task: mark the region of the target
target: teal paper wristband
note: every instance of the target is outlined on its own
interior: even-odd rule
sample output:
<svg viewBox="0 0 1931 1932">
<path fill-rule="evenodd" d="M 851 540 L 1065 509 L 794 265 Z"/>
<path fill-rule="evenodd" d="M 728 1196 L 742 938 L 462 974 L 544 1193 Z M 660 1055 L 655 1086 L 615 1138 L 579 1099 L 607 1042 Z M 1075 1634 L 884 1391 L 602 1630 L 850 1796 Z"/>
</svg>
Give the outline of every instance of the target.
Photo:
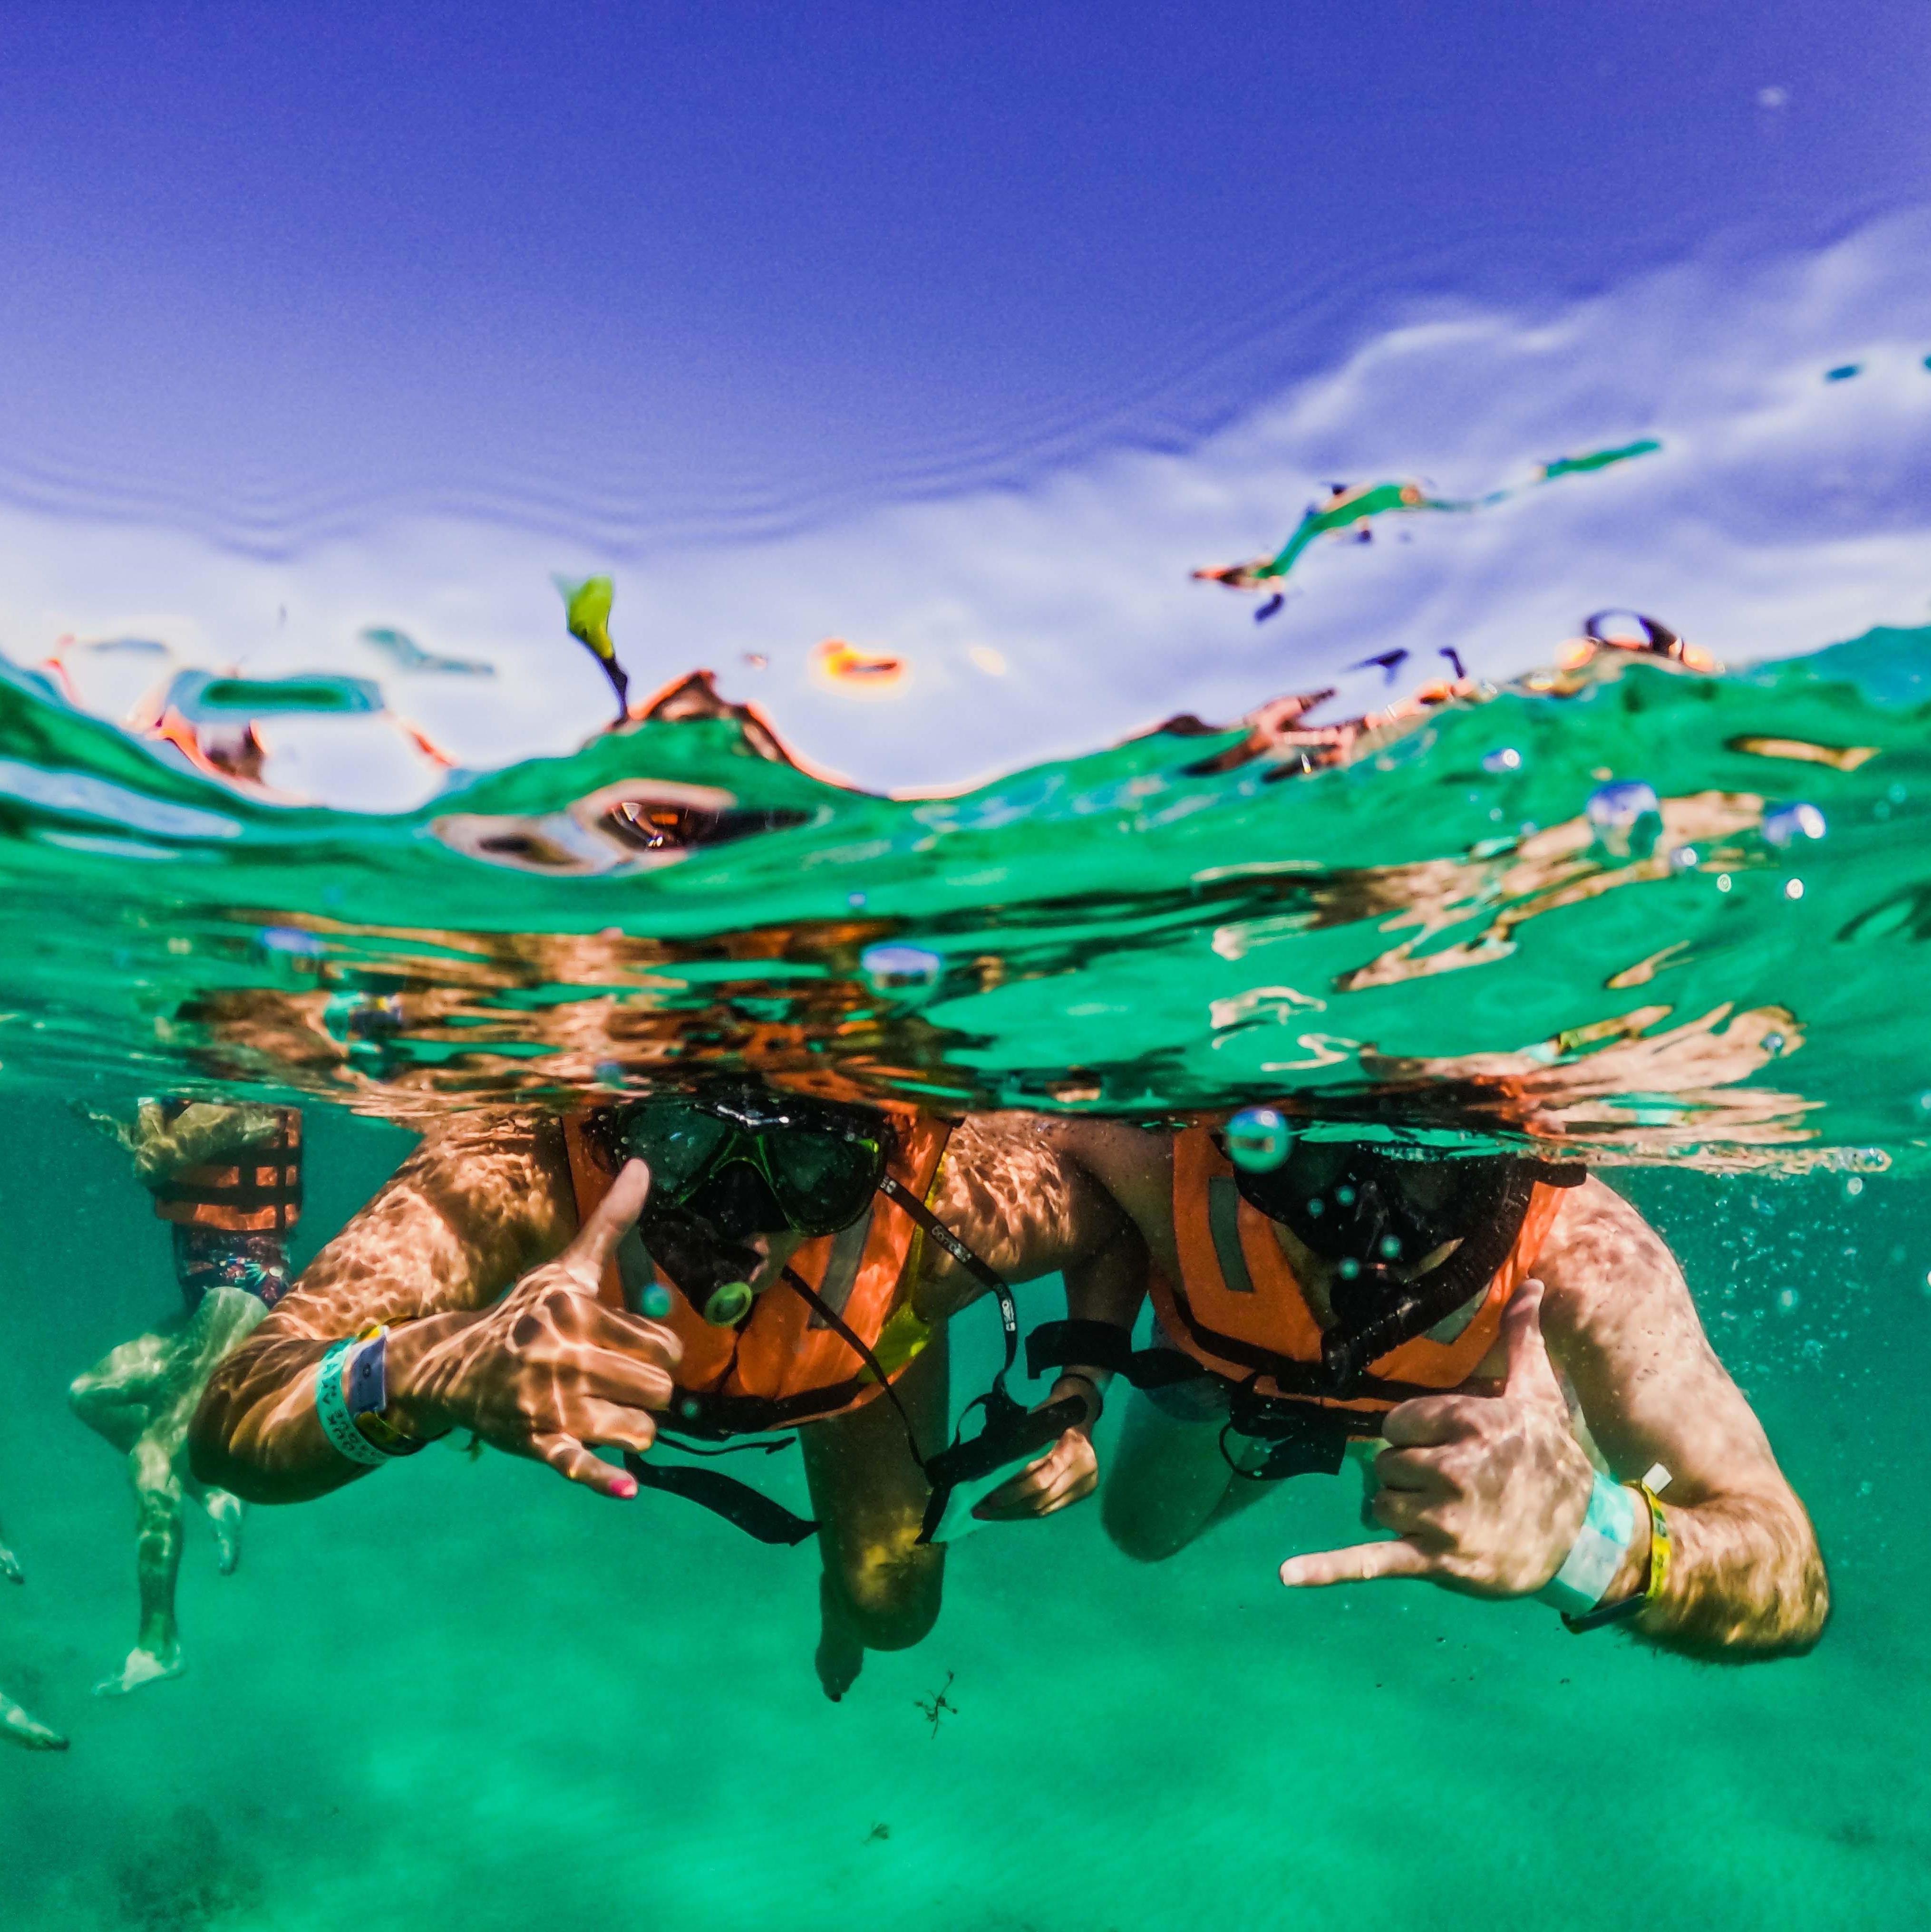
<svg viewBox="0 0 1931 1932">
<path fill-rule="evenodd" d="M 364 1347 L 375 1346 L 374 1339 L 353 1337 L 336 1342 L 325 1355 L 318 1368 L 315 1395 L 316 1409 L 320 1425 L 332 1447 L 347 1460 L 363 1466 L 377 1467 L 392 1458 L 371 1443 L 356 1425 L 347 1406 L 345 1385 L 352 1358 Z"/>
<path fill-rule="evenodd" d="M 1629 1490 L 1598 1474 L 1594 1479 L 1584 1525 L 1563 1563 L 1554 1576 L 1536 1594 L 1537 1599 L 1573 1616 L 1593 1610 L 1605 1594 L 1635 1538 L 1637 1525 L 1636 1499 Z"/>
</svg>

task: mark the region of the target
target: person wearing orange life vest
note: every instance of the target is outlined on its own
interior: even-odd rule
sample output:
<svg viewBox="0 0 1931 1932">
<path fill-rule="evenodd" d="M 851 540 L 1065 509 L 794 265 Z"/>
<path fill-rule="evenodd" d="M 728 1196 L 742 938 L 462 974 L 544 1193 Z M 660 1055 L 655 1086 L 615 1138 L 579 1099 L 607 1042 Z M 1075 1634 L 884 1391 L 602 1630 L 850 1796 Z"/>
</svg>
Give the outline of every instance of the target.
<svg viewBox="0 0 1931 1932">
<path fill-rule="evenodd" d="M 556 1119 L 463 1115 L 440 1125 L 215 1378 L 194 1426 L 195 1468 L 254 1501 L 293 1501 L 325 1492 L 455 1426 L 614 1498 L 655 1487 L 707 1505 L 765 1541 L 790 1544 L 816 1532 L 823 1564 L 817 1671 L 828 1696 L 842 1697 L 869 1648 L 902 1648 L 923 1638 L 939 1609 L 946 1499 L 1025 1464 L 975 1506 L 980 1516 L 1047 1515 L 1091 1492 L 1082 1445 L 1098 1409 L 1092 1376 L 1068 1371 L 1037 1412 L 1023 1410 L 996 1379 L 979 1431 L 947 1448 L 947 1320 L 982 1291 L 999 1294 L 1009 1336 L 1017 1331 L 1005 1281 L 1065 1270 L 1070 1310 L 1083 1317 L 1122 1319 L 1143 1293 L 1145 1259 L 1125 1217 L 1083 1175 L 1068 1183 L 1029 1127 L 980 1118 L 953 1125 L 914 1109 L 836 1104 L 737 1078 Z M 795 1427 L 816 1522 L 797 1518 L 717 1466 L 707 1450 Z M 690 1466 L 661 1453 L 682 1445 L 698 1452 Z M 593 1453 L 599 1446 L 625 1452 L 621 1468 Z"/>
<path fill-rule="evenodd" d="M 215 1529 L 222 1574 L 236 1567 L 243 1504 L 231 1492 L 197 1482 L 181 1457 L 191 1418 L 213 1370 L 287 1292 L 290 1278 L 287 1244 L 302 1208 L 302 1123 L 299 1111 L 274 1106 L 145 1101 L 131 1123 L 104 1114 L 92 1117 L 132 1154 L 136 1176 L 152 1195 L 156 1215 L 169 1225 L 176 1275 L 185 1304 L 180 1317 L 119 1346 L 71 1385 L 69 1400 L 78 1418 L 125 1455 L 138 1503 L 137 1562 L 140 1608 L 138 1640 L 119 1670 L 95 1686 L 97 1695 L 123 1694 L 183 1670 L 175 1604 L 185 1493 L 200 1504 Z"/>
<path fill-rule="evenodd" d="M 1372 1464 L 1369 1520 L 1394 1538 L 1289 1558 L 1281 1578 L 1291 1588 L 1397 1577 L 1426 1579 L 1480 1597 L 1542 1596 L 1578 1631 L 1617 1622 L 1658 1647 L 1733 1661 L 1802 1652 L 1816 1641 L 1828 1616 L 1829 1588 L 1814 1532 L 1746 1401 L 1708 1346 L 1680 1268 L 1633 1207 L 1584 1172 L 1503 1155 L 1455 1156 L 1410 1142 L 1293 1132 L 1267 1108 L 1173 1135 L 1090 1118 L 1045 1123 L 1042 1132 L 1107 1190 L 1141 1232 L 1152 1260 L 1157 1346 L 1136 1353 L 1125 1336 L 1056 1324 L 1029 1342 L 1035 1368 L 1070 1354 L 1128 1376 L 1137 1388 L 1102 1498 L 1106 1528 L 1118 1546 L 1141 1561 L 1164 1559 L 1295 1474 L 1338 1471 L 1350 1452 Z"/>
</svg>

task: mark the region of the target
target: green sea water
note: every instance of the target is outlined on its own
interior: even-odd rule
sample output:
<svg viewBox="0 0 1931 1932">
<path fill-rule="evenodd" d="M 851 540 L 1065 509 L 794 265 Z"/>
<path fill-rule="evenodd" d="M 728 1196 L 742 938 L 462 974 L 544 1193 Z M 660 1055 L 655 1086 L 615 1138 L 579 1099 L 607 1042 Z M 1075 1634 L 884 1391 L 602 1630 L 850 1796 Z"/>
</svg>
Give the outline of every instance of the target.
<svg viewBox="0 0 1931 1932">
<path fill-rule="evenodd" d="M 310 1928 L 371 1916 L 477 1928 L 1344 1927 L 1393 1912 L 1452 1927 L 1863 1927 L 1913 1923 L 1931 1878 L 1916 1607 L 1927 1582 L 1911 1454 L 1931 1353 L 1931 1219 L 1923 1198 L 1931 1039 L 1923 1014 L 1929 636 L 1893 631 L 1720 677 L 1610 656 L 1523 686 L 1471 692 L 1322 764 L 1319 746 L 1189 724 L 941 800 L 869 798 L 761 755 L 755 720 L 647 724 L 560 760 L 468 779 L 407 818 L 275 808 L 175 769 L 23 682 L 0 692 L 0 1514 L 28 1581 L 0 1594 L 0 1684 L 74 1740 L 65 1756 L 0 1750 L 0 1899 L 9 1927 Z M 151 1091 L 275 1092 L 305 1105 L 310 1154 L 301 1262 L 381 1185 L 427 1111 L 630 1090 L 697 1061 L 846 1090 L 1171 1117 L 1266 1096 L 1358 1131 L 1474 1133 L 1572 1147 L 1605 1162 L 1680 1255 L 1710 1330 L 1818 1522 L 1836 1593 L 1833 1626 L 1809 1658 L 1731 1671 L 1655 1655 L 1611 1633 L 1572 1639 L 1548 1611 L 1403 1585 L 1290 1597 L 1273 1575 L 1282 1555 L 1350 1538 L 1359 1496 L 1345 1480 L 1304 1478 L 1164 1565 L 1137 1567 L 1110 1547 L 1091 1506 L 958 1544 L 937 1631 L 827 1704 L 812 1675 L 816 1558 L 760 1547 L 667 1496 L 603 1503 L 533 1465 L 441 1449 L 317 1504 L 252 1512 L 234 1576 L 194 1524 L 180 1592 L 188 1674 L 118 1701 L 86 1694 L 133 1637 L 132 1514 L 117 1459 L 67 1413 L 67 1382 L 175 1304 L 165 1234 L 118 1152 L 68 1106 Z M 957 1388 L 983 1386 L 997 1330 L 984 1306 L 962 1318 Z M 1024 1291 L 1029 1320 L 1062 1311 L 1052 1282 Z"/>
</svg>

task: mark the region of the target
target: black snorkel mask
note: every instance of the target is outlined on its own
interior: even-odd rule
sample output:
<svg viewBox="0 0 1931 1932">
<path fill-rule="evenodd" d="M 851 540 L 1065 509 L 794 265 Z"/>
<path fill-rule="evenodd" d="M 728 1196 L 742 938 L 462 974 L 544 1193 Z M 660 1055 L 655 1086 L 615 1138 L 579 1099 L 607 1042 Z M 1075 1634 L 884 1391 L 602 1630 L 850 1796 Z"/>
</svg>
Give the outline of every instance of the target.
<svg viewBox="0 0 1931 1932">
<path fill-rule="evenodd" d="M 1258 1166 L 1237 1115 L 1227 1137 L 1239 1195 L 1260 1213 L 1287 1226 L 1305 1246 L 1331 1265 L 1329 1297 L 1336 1323 L 1323 1337 L 1323 1370 L 1335 1394 L 1344 1395 L 1362 1379 L 1369 1364 L 1441 1322 L 1480 1293 L 1508 1258 L 1526 1218 L 1536 1182 L 1573 1186 L 1587 1177 L 1582 1166 L 1554 1166 L 1504 1154 L 1445 1155 L 1359 1141 L 1291 1138 L 1278 1116 L 1272 1116 L 1285 1156 Z"/>
<path fill-rule="evenodd" d="M 860 1218 L 887 1176 L 890 1132 L 883 1120 L 863 1109 L 776 1094 L 751 1085 L 711 1090 L 700 1096 L 654 1097 L 617 1115 L 608 1136 L 615 1159 L 641 1158 L 651 1169 L 653 1190 L 639 1228 L 647 1248 L 695 1309 L 713 1326 L 734 1327 L 749 1313 L 755 1298 L 749 1282 L 761 1262 L 748 1239 L 758 1233 L 798 1232 L 809 1238 L 835 1232 Z"/>
<path fill-rule="evenodd" d="M 890 1128 L 869 1112 L 747 1086 L 650 1100 L 624 1110 L 604 1138 L 613 1159 L 642 1158 L 652 1170 L 651 1197 L 638 1226 L 647 1249 L 693 1307 L 713 1326 L 735 1327 L 750 1313 L 756 1298 L 749 1282 L 761 1261 L 747 1240 L 755 1233 L 794 1231 L 812 1237 L 833 1233 L 857 1220 L 875 1194 L 884 1194 L 997 1299 L 1005 1358 L 990 1388 L 967 1408 L 984 1411 L 980 1432 L 927 1457 L 889 1376 L 869 1346 L 792 1267 L 784 1266 L 779 1276 L 854 1352 L 900 1414 L 911 1456 L 931 1485 L 920 1542 L 930 1541 L 955 1489 L 1044 1449 L 1086 1412 L 1082 1398 L 1068 1398 L 1032 1412 L 1009 1394 L 1005 1382 L 1017 1359 L 1018 1316 L 1010 1286 L 889 1172 Z M 766 1540 L 795 1541 L 798 1535 L 779 1526 L 767 1534 L 737 1514 L 733 1518 Z M 633 1474 L 650 1466 L 626 1456 Z"/>
</svg>

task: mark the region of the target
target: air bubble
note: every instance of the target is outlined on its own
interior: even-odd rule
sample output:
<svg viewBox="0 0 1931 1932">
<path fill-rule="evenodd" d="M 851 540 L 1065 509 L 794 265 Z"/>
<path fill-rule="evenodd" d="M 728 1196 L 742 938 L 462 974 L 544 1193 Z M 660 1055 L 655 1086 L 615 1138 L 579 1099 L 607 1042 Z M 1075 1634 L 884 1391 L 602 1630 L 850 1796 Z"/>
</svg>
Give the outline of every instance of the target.
<svg viewBox="0 0 1931 1932">
<path fill-rule="evenodd" d="M 1671 853 L 1668 862 L 1672 869 L 1680 872 L 1694 870 L 1701 862 L 1701 855 L 1698 848 L 1686 844 L 1676 848 Z"/>
<path fill-rule="evenodd" d="M 1763 1039 L 1762 1044 L 1766 1052 L 1773 1056 L 1782 1054 L 1787 1043 L 1785 1036 L 1780 1033 L 1772 1032 L 1765 1035 Z"/>
<path fill-rule="evenodd" d="M 1343 1184 L 1336 1188 L 1335 1198 L 1339 1205 L 1344 1208 L 1353 1206 L 1356 1198 L 1356 1191 L 1351 1186 Z"/>
<path fill-rule="evenodd" d="M 680 1401 L 677 1406 L 680 1414 L 687 1420 L 697 1419 L 701 1412 L 701 1404 L 695 1396 L 686 1396 Z"/>
<path fill-rule="evenodd" d="M 1351 1281 L 1358 1277 L 1361 1270 L 1361 1265 L 1359 1261 L 1351 1257 L 1342 1258 L 1337 1264 L 1336 1272 L 1341 1280 Z"/>
<path fill-rule="evenodd" d="M 1482 770 L 1492 775 L 1502 775 L 1520 770 L 1523 763 L 1521 754 L 1513 747 L 1500 747 L 1484 754 L 1480 761 Z"/>
<path fill-rule="evenodd" d="M 1401 1253 L 1401 1244 L 1398 1238 L 1391 1234 L 1383 1238 L 1379 1245 L 1380 1252 L 1384 1260 L 1392 1261 L 1399 1258 Z"/>
<path fill-rule="evenodd" d="M 326 943 L 317 935 L 302 929 L 284 926 L 269 926 L 261 929 L 260 943 L 264 950 L 314 958 L 326 954 Z"/>
<path fill-rule="evenodd" d="M 660 1282 L 653 1282 L 644 1291 L 640 1298 L 641 1312 L 652 1318 L 660 1319 L 668 1315 L 673 1305 L 670 1291 Z"/>
<path fill-rule="evenodd" d="M 1785 1288 L 1776 1296 L 1776 1305 L 1780 1311 L 1786 1314 L 1794 1311 L 1800 1304 L 1801 1298 L 1799 1292 L 1794 1288 Z"/>
<path fill-rule="evenodd" d="M 1784 896 L 1788 900 L 1794 902 L 1800 900 L 1803 897 L 1805 889 L 1803 881 L 1797 878 L 1791 878 L 1785 882 L 1782 890 Z"/>
<path fill-rule="evenodd" d="M 1853 1176 L 1845 1180 L 1843 1189 L 1845 1197 L 1848 1199 L 1854 1199 L 1861 1195 L 1864 1190 L 1865 1183 L 1860 1177 Z"/>
<path fill-rule="evenodd" d="M 1731 876 L 1726 873 L 1718 876 L 1716 883 L 1719 892 L 1727 893 L 1731 890 L 1733 882 Z"/>
<path fill-rule="evenodd" d="M 1293 1134 L 1284 1118 L 1274 1108 L 1262 1107 L 1244 1109 L 1235 1114 L 1227 1124 L 1226 1139 L 1228 1154 L 1235 1165 L 1249 1172 L 1268 1172 L 1279 1168 L 1288 1157 L 1293 1146 Z"/>
<path fill-rule="evenodd" d="M 1661 803 L 1653 788 L 1641 780 L 1623 780 L 1603 784 L 1589 795 L 1584 811 L 1599 846 L 1611 856 L 1640 860 L 1649 857 L 1662 831 Z"/>
<path fill-rule="evenodd" d="M 1806 802 L 1794 802 L 1778 808 L 1767 814 L 1762 823 L 1762 834 L 1767 842 L 1785 848 L 1801 840 L 1821 841 L 1827 835 L 1827 824 L 1823 813 L 1815 806 Z"/>
<path fill-rule="evenodd" d="M 881 944 L 867 948 L 860 954 L 860 966 L 875 988 L 881 991 L 913 989 L 934 986 L 943 974 L 944 963 L 939 955 L 925 948 L 902 944 Z"/>
</svg>

